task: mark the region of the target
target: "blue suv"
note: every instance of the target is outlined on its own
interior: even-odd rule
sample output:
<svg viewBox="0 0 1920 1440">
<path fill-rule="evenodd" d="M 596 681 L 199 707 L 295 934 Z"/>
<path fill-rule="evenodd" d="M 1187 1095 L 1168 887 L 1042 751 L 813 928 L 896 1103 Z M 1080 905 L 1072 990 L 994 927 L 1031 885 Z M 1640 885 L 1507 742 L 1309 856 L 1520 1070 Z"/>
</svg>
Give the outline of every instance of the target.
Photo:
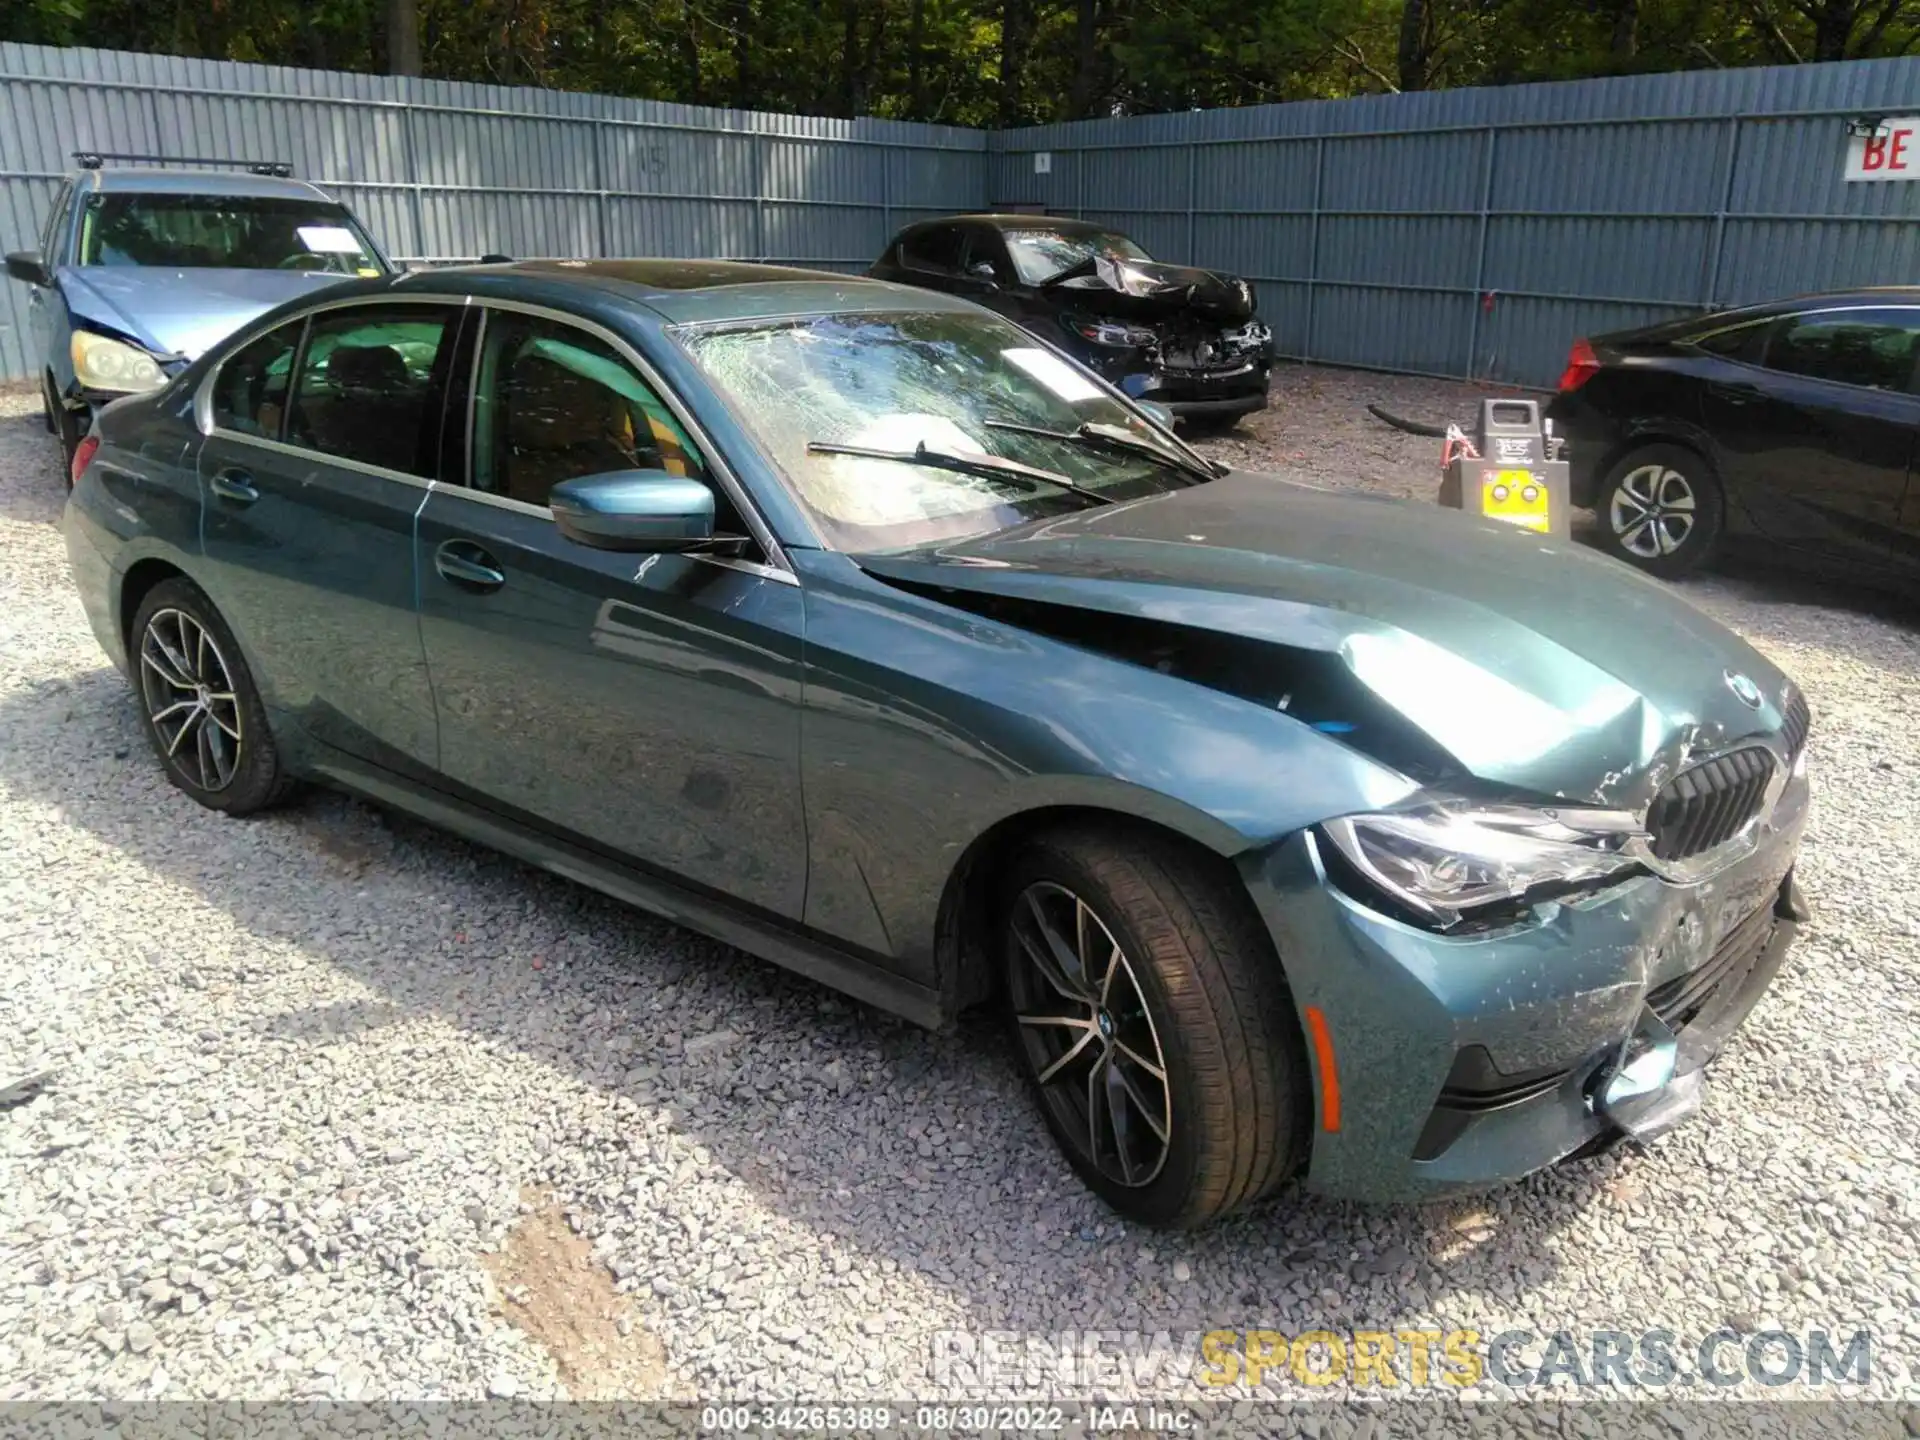
<svg viewBox="0 0 1920 1440">
<path fill-rule="evenodd" d="M 386 275 L 393 268 L 351 212 L 316 186 L 293 178 L 285 164 L 256 164 L 238 172 L 211 169 L 103 168 L 108 156 L 80 154 L 80 168 L 61 187 L 42 231 L 40 249 L 6 256 L 8 275 L 29 285 L 30 339 L 37 358 L 48 429 L 60 435 L 69 460 L 95 409 L 122 396 L 156 389 L 210 346 L 267 309 L 344 279 Z"/>
</svg>

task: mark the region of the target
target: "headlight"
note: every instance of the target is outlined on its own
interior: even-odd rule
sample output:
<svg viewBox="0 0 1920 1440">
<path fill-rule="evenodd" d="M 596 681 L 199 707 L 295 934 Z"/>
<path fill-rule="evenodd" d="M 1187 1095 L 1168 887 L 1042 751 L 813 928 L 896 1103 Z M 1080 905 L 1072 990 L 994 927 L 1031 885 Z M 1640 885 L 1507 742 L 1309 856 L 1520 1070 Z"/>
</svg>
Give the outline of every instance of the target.
<svg viewBox="0 0 1920 1440">
<path fill-rule="evenodd" d="M 1114 322 L 1091 320 L 1076 320 L 1071 322 L 1073 329 L 1084 338 L 1096 344 L 1118 348 L 1143 348 L 1157 343 L 1158 335 L 1151 329 Z"/>
<path fill-rule="evenodd" d="M 1324 823 L 1320 829 L 1344 859 L 1368 881 L 1430 924 L 1447 929 L 1475 910 L 1521 899 L 1531 893 L 1588 887 L 1633 868 L 1639 861 L 1622 849 L 1642 833 L 1638 818 L 1626 812 L 1594 809 L 1537 809 L 1515 806 L 1484 806 L 1441 798 L 1406 810 L 1346 817 Z"/>
<path fill-rule="evenodd" d="M 168 378 L 154 358 L 146 352 L 131 345 L 83 330 L 77 330 L 72 333 L 70 352 L 76 376 L 82 387 L 99 391 L 137 393 L 158 389 L 166 383 Z"/>
</svg>

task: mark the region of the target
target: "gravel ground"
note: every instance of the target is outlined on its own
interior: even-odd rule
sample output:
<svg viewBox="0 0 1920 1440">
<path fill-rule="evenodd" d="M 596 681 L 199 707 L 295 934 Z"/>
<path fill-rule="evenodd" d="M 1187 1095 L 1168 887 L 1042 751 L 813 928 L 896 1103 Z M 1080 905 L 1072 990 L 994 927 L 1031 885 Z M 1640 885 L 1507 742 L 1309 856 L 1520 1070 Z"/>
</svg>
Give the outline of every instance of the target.
<svg viewBox="0 0 1920 1440">
<path fill-rule="evenodd" d="M 1159 1236 L 1119 1223 L 1080 1188 L 1047 1143 L 990 1025 L 934 1038 L 715 944 L 423 827 L 326 794 L 256 822 L 203 813 L 167 786 L 141 740 L 129 691 L 93 643 L 65 571 L 56 455 L 29 396 L 0 395 L 0 936 L 12 972 L 0 1000 L 0 1078 L 51 1069 L 46 1092 L 0 1113 L 0 1398 L 646 1396 L 896 1400 L 938 1395 L 938 1332 L 1363 1328 L 1671 1329 L 1688 1344 L 1718 1327 L 1873 1330 L 1871 1394 L 1914 1401 L 1920 1319 L 1920 1069 L 1916 1069 L 1920 767 L 1911 738 L 1920 650 L 1909 621 L 1861 598 L 1724 573 L 1685 586 L 1687 597 L 1748 636 L 1801 680 L 1813 701 L 1817 809 L 1801 870 L 1817 911 L 1788 970 L 1715 1071 L 1704 1116 L 1646 1153 L 1619 1151 L 1474 1200 L 1399 1209 L 1329 1203 L 1291 1192 L 1199 1235 Z M 1212 449 L 1336 483 L 1430 495 L 1436 444 L 1386 431 L 1359 412 L 1368 398 L 1416 415 L 1466 414 L 1471 390 L 1386 377 L 1287 369 L 1272 410 Z M 1137 1390 L 1193 1393 L 1190 1378 L 1166 1373 Z M 1338 1434 L 1370 1423 L 1336 1410 Z"/>
</svg>

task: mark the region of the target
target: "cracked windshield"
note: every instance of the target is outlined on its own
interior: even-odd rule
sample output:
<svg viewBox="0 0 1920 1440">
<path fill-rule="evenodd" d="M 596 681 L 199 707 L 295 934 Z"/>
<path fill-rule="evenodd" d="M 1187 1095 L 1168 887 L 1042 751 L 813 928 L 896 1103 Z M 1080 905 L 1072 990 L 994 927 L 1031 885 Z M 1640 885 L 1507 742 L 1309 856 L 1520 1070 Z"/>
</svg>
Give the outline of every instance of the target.
<svg viewBox="0 0 1920 1440">
<path fill-rule="evenodd" d="M 908 547 L 995 531 L 1025 521 L 1203 482 L 1211 476 L 1205 462 L 1129 409 L 1081 371 L 1026 333 L 994 317 L 956 312 L 844 314 L 687 333 L 679 338 L 743 421 L 753 430 L 834 548 L 858 551 Z"/>
</svg>

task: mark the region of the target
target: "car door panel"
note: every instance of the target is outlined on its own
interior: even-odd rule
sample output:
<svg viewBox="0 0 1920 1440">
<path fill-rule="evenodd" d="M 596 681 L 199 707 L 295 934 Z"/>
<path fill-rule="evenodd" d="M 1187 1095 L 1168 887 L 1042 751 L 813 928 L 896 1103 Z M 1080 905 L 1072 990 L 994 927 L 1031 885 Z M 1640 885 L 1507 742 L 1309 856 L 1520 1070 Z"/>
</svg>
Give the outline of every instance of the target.
<svg viewBox="0 0 1920 1440">
<path fill-rule="evenodd" d="M 803 621 L 800 591 L 786 572 L 719 558 L 597 550 L 561 536 L 543 497 L 559 481 L 612 468 L 674 468 L 712 480 L 651 377 L 644 381 L 608 338 L 555 318 L 489 310 L 477 357 L 470 485 L 438 486 L 420 515 L 416 544 L 422 636 L 439 711 L 442 774 L 453 786 L 682 881 L 719 891 L 790 921 L 803 913 L 806 876 L 805 826 L 799 787 L 799 722 Z"/>
<path fill-rule="evenodd" d="M 436 756 L 435 718 L 414 609 L 412 526 L 427 493 L 427 484 L 367 473 L 249 442 L 213 437 L 201 450 L 208 592 L 224 615 L 244 617 L 234 625 L 270 705 L 288 713 L 314 738 L 375 760 L 388 748 L 430 768 Z M 252 500 L 237 498 L 235 490 L 252 492 Z"/>
<path fill-rule="evenodd" d="M 203 498 L 204 587 L 233 627 L 269 706 L 290 719 L 306 737 L 393 768 L 430 773 L 438 759 L 437 722 L 416 611 L 413 529 L 430 487 L 425 475 L 407 474 L 262 435 L 217 427 L 201 446 L 198 466 Z M 344 414 L 377 402 L 355 393 L 334 397 Z M 447 326 L 440 348 L 451 350 L 458 310 L 437 307 Z M 420 422 L 437 430 L 441 401 L 437 392 Z"/>
<path fill-rule="evenodd" d="M 549 515 L 441 487 L 427 501 L 418 526 L 422 632 L 441 718 L 441 772 L 455 784 L 638 861 L 784 916 L 798 918 L 804 899 L 804 824 L 798 791 L 802 616 L 799 589 L 745 569 L 685 555 L 646 556 L 587 549 L 561 538 Z"/>
<path fill-rule="evenodd" d="M 1879 388 L 1774 368 L 1783 340 L 1776 331 L 1760 365 L 1723 363 L 1702 388 L 1705 419 L 1716 440 L 1721 475 L 1754 527 L 1769 540 L 1828 563 L 1857 563 L 1900 572 L 1916 566 L 1914 544 L 1899 530 L 1920 419 L 1920 398 L 1906 388 Z M 1813 318 L 1796 315 L 1781 323 L 1783 327 Z"/>
</svg>

